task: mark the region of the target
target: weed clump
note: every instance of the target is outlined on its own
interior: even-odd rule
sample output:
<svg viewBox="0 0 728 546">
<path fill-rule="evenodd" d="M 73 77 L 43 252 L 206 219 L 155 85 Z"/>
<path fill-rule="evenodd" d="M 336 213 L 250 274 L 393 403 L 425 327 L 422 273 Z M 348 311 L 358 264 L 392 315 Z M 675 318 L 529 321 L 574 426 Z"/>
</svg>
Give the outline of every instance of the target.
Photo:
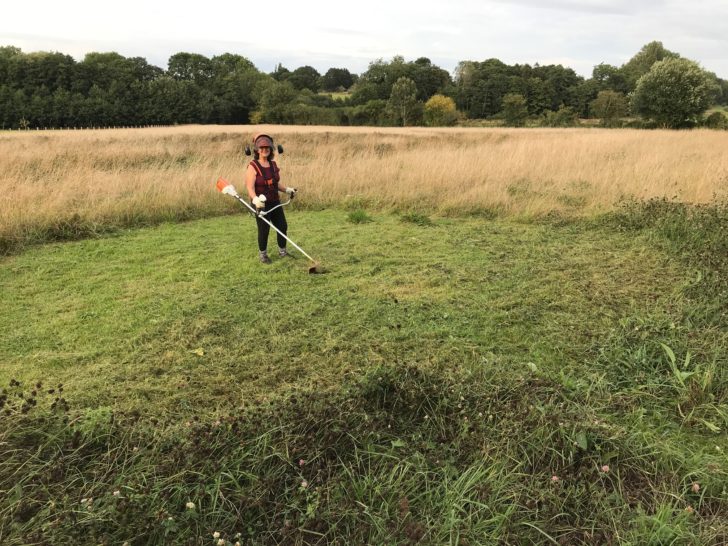
<svg viewBox="0 0 728 546">
<path fill-rule="evenodd" d="M 368 215 L 366 211 L 362 209 L 355 209 L 347 214 L 347 219 L 350 223 L 359 224 L 373 222 L 372 218 Z"/>
<path fill-rule="evenodd" d="M 434 225 L 433 221 L 426 215 L 419 213 L 414 212 L 410 213 L 406 213 L 401 216 L 401 221 L 405 223 L 411 223 L 423 227 L 428 227 Z"/>
</svg>

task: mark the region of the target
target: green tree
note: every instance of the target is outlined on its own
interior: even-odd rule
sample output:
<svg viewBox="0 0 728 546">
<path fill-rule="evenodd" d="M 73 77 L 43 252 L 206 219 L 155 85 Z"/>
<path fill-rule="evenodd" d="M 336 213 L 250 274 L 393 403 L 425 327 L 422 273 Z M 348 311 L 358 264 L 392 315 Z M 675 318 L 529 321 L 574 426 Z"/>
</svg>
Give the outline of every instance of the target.
<svg viewBox="0 0 728 546">
<path fill-rule="evenodd" d="M 728 130 L 728 116 L 722 112 L 716 111 L 710 114 L 704 121 L 702 125 L 705 127 L 713 129 Z"/>
<path fill-rule="evenodd" d="M 210 59 L 202 55 L 192 53 L 180 52 L 171 56 L 168 62 L 168 68 L 167 73 L 173 78 L 179 80 L 191 80 L 200 83 L 208 81 L 211 77 L 213 72 L 213 67 Z"/>
<path fill-rule="evenodd" d="M 351 103 L 355 105 L 363 105 L 372 100 L 383 100 L 379 94 L 379 89 L 377 85 L 364 79 L 359 79 L 352 88 L 350 99 Z"/>
<path fill-rule="evenodd" d="M 251 61 L 242 56 L 227 53 L 211 58 L 213 76 L 203 95 L 204 100 L 208 103 L 209 118 L 203 120 L 208 122 L 242 124 L 249 122 L 250 114 L 256 107 L 256 90 L 262 82 L 266 80 L 271 81 L 269 77 L 257 70 Z"/>
<path fill-rule="evenodd" d="M 612 65 L 601 63 L 594 67 L 592 73 L 592 78 L 597 84 L 600 90 L 604 89 L 608 89 L 625 94 L 632 90 L 629 86 L 623 70 Z"/>
<path fill-rule="evenodd" d="M 348 89 L 354 84 L 354 76 L 350 73 L 348 69 L 342 68 L 330 68 L 321 79 L 321 87 L 323 90 L 332 92 L 343 89 L 344 90 Z"/>
<path fill-rule="evenodd" d="M 721 89 L 721 93 L 718 102 L 719 104 L 728 105 L 728 80 L 720 79 L 718 83 Z"/>
<path fill-rule="evenodd" d="M 288 123 L 289 115 L 288 109 L 295 100 L 297 96 L 296 90 L 288 81 L 280 82 L 273 80 L 270 83 L 266 84 L 260 96 L 258 107 L 258 111 L 255 117 L 259 122 L 278 123 Z"/>
<path fill-rule="evenodd" d="M 609 90 L 603 90 L 598 93 L 597 98 L 590 103 L 590 111 L 593 116 L 601 119 L 601 124 L 610 127 L 618 125 L 619 119 L 627 115 L 629 108 L 629 101 L 622 93 Z"/>
<path fill-rule="evenodd" d="M 635 89 L 637 82 L 643 75 L 647 74 L 655 63 L 670 58 L 680 58 L 679 54 L 666 49 L 660 41 L 653 41 L 642 47 L 640 51 L 622 66 L 620 70 L 626 80 L 627 90 L 631 92 Z"/>
<path fill-rule="evenodd" d="M 556 111 L 552 111 L 550 110 L 546 112 L 541 122 L 541 125 L 547 127 L 572 127 L 578 124 L 578 116 L 574 109 L 564 105 L 563 105 Z"/>
<path fill-rule="evenodd" d="M 558 108 L 561 103 L 573 107 L 581 111 L 596 94 L 596 88 L 592 89 L 592 85 L 585 85 L 584 80 L 571 69 L 558 65 L 537 66 L 519 65 L 510 66 L 497 59 L 489 59 L 483 62 L 475 62 L 469 61 L 460 63 L 455 73 L 455 97 L 458 108 L 472 118 L 483 118 L 493 116 L 501 111 L 503 98 L 508 92 L 523 95 L 526 99 L 530 114 L 539 114 L 545 110 Z"/>
<path fill-rule="evenodd" d="M 657 123 L 666 127 L 677 128 L 696 122 L 699 115 L 707 109 L 719 92 L 719 87 L 712 75 L 701 68 L 696 62 L 682 58 L 668 58 L 654 64 L 648 73 L 639 79 L 631 99 L 632 110 L 644 117 L 654 119 Z"/>
<path fill-rule="evenodd" d="M 435 94 L 453 94 L 452 81 L 448 72 L 435 65 L 426 57 L 421 57 L 412 62 L 406 62 L 402 56 L 396 55 L 389 62 L 379 59 L 371 63 L 366 71 L 359 78 L 352 95 L 352 104 L 359 104 L 376 99 L 387 99 L 391 95 L 393 86 L 400 78 L 405 77 L 415 82 L 418 100 L 425 101 Z"/>
<path fill-rule="evenodd" d="M 539 115 L 549 109 L 551 102 L 550 97 L 553 91 L 547 82 L 537 77 L 530 77 L 525 80 L 526 86 L 526 96 L 529 114 L 534 115 Z"/>
<path fill-rule="evenodd" d="M 309 89 L 314 92 L 318 91 L 320 87 L 320 83 L 321 75 L 316 69 L 310 66 L 304 66 L 296 69 L 288 76 L 287 81 L 297 90 Z"/>
<path fill-rule="evenodd" d="M 270 75 L 273 79 L 280 82 L 287 80 L 291 73 L 291 71 L 285 67 L 280 63 L 276 65 L 274 71 Z"/>
<path fill-rule="evenodd" d="M 527 101 L 523 95 L 514 93 L 508 93 L 503 97 L 502 104 L 503 109 L 502 114 L 506 125 L 513 127 L 523 127 L 528 116 L 528 112 Z"/>
<path fill-rule="evenodd" d="M 394 124 L 404 126 L 411 125 L 413 121 L 413 115 L 416 109 L 417 103 L 417 89 L 414 81 L 406 77 L 401 77 L 394 83 L 388 103 L 388 110 Z"/>
<path fill-rule="evenodd" d="M 435 94 L 424 104 L 424 116 L 426 125 L 431 126 L 452 126 L 457 122 L 458 114 L 455 103 L 453 99 L 439 94 Z"/>
<path fill-rule="evenodd" d="M 16 90 L 6 85 L 0 85 L 0 125 L 3 129 L 12 128 L 18 128 L 20 121 L 25 115 L 26 96 L 22 90 Z"/>
<path fill-rule="evenodd" d="M 353 125 L 365 125 L 380 126 L 386 124 L 387 101 L 380 99 L 374 99 L 362 104 L 352 107 L 349 116 L 350 123 Z"/>
<path fill-rule="evenodd" d="M 452 85 L 450 74 L 445 70 L 435 65 L 427 57 L 421 57 L 413 62 L 406 64 L 406 76 L 414 81 L 418 91 L 417 99 L 425 101 L 436 94 L 440 94 Z"/>
</svg>

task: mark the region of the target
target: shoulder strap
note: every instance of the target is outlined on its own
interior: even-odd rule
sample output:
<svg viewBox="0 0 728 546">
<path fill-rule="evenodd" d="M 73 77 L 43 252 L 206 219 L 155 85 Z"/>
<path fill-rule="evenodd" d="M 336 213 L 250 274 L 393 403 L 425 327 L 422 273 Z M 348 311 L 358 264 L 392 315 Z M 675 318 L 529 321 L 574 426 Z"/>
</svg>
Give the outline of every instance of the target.
<svg viewBox="0 0 728 546">
<path fill-rule="evenodd" d="M 250 163 L 254 168 L 257 171 L 258 175 L 264 178 L 261 166 L 260 165 L 257 160 L 252 160 Z"/>
</svg>

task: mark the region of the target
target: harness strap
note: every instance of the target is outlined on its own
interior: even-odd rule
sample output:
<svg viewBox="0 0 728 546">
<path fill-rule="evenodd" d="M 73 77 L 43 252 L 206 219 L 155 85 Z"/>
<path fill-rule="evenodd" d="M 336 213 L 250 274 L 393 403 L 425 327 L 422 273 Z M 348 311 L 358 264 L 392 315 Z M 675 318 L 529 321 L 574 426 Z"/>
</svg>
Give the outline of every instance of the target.
<svg viewBox="0 0 728 546">
<path fill-rule="evenodd" d="M 271 178 L 266 179 L 263 173 L 262 167 L 256 159 L 250 162 L 254 167 L 258 174 L 263 180 L 266 185 L 272 185 L 275 175 L 276 166 L 274 162 L 270 161 Z"/>
</svg>

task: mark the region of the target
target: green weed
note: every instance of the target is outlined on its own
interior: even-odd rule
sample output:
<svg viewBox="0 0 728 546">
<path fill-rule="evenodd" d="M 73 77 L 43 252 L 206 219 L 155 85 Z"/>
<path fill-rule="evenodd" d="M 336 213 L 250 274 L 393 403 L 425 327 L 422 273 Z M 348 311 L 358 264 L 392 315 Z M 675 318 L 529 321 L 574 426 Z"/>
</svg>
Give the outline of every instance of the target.
<svg viewBox="0 0 728 546">
<path fill-rule="evenodd" d="M 372 218 L 368 215 L 366 211 L 362 209 L 355 209 L 350 212 L 347 216 L 347 221 L 356 224 L 360 224 L 372 222 Z"/>
<path fill-rule="evenodd" d="M 410 223 L 423 227 L 431 226 L 434 225 L 433 221 L 426 215 L 420 213 L 413 212 L 409 213 L 401 214 L 401 219 L 403 222 Z"/>
</svg>

